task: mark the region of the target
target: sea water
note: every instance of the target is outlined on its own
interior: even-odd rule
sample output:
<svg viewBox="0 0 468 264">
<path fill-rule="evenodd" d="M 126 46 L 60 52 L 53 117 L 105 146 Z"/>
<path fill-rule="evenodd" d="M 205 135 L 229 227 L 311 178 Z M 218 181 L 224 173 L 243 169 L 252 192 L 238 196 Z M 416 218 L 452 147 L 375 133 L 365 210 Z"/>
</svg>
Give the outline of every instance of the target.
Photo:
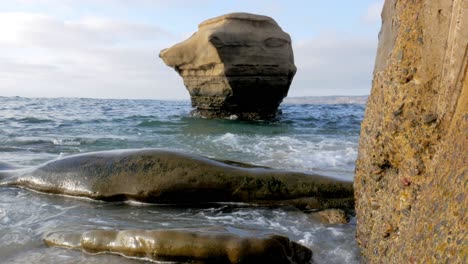
<svg viewBox="0 0 468 264">
<path fill-rule="evenodd" d="M 55 99 L 8 97 L 0 97 L 0 161 L 23 166 L 31 166 L 69 155 L 94 151 L 119 149 L 152 148 L 168 149 L 201 155 L 217 159 L 230 160 L 281 169 L 322 174 L 349 180 L 353 179 L 360 127 L 364 111 L 364 105 L 351 104 L 331 105 L 285 104 L 281 106 L 282 114 L 275 121 L 244 121 L 224 119 L 213 120 L 190 117 L 191 106 L 189 101 L 131 100 L 80 99 L 60 98 Z M 355 218 L 347 225 L 325 225 L 292 208 L 275 208 L 253 207 L 234 204 L 220 204 L 195 208 L 129 203 L 110 203 L 44 194 L 18 188 L 0 187 L 0 258 L 2 263 L 138 263 L 142 261 L 110 255 L 88 255 L 79 251 L 56 248 L 47 248 L 42 241 L 42 237 L 50 232 L 63 231 L 83 231 L 97 229 L 221 229 L 232 234 L 281 234 L 312 249 L 316 263 L 358 263 L 360 259 L 355 240 Z"/>
</svg>

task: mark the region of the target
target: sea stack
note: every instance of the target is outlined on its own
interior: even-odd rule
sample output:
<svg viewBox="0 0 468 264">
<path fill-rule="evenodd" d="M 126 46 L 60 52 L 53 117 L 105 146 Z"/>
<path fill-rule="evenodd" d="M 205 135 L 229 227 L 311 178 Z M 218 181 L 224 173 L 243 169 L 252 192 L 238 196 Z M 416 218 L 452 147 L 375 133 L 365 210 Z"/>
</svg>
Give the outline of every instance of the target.
<svg viewBox="0 0 468 264">
<path fill-rule="evenodd" d="M 467 73 L 468 51 L 468 0 L 412 1 L 386 0 L 382 14 L 382 23 L 371 94 L 368 101 L 364 120 L 362 124 L 355 179 L 355 188 L 357 223 L 357 239 L 366 263 L 467 263 L 468 183 L 468 82 Z"/>
<path fill-rule="evenodd" d="M 246 13 L 231 13 L 207 20 L 199 24 L 198 31 L 186 40 L 167 49 L 162 50 L 159 55 L 167 65 L 174 68 L 183 79 L 185 85 L 191 96 L 192 106 L 196 108 L 193 113 L 207 118 L 219 118 L 234 117 L 253 120 L 274 118 L 283 99 L 287 95 L 289 87 L 296 72 L 290 36 L 270 17 Z"/>
</svg>

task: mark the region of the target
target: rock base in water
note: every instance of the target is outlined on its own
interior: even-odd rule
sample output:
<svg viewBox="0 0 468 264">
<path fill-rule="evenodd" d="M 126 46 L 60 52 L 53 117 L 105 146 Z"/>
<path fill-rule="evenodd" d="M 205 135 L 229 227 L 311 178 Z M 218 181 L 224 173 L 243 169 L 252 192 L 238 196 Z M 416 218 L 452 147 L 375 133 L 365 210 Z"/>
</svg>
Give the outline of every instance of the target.
<svg viewBox="0 0 468 264">
<path fill-rule="evenodd" d="M 311 250 L 282 236 L 273 236 L 261 238 L 253 237 L 241 237 L 229 234 L 202 233 L 178 230 L 127 230 L 123 231 L 101 230 L 95 230 L 82 233 L 54 233 L 47 235 L 44 239 L 45 245 L 77 249 L 81 249 L 85 252 L 93 254 L 102 253 L 120 254 L 129 257 L 144 258 L 159 261 L 165 261 L 207 263 L 247 263 L 296 264 L 310 263 L 312 256 Z"/>
</svg>

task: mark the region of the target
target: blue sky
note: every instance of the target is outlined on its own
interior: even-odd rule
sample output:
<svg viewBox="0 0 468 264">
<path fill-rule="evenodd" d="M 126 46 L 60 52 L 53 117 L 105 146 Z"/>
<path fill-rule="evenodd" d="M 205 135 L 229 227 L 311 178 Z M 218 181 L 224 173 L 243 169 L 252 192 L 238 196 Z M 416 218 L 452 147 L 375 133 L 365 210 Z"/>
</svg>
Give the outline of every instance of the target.
<svg viewBox="0 0 468 264">
<path fill-rule="evenodd" d="M 296 65 L 298 70 L 290 89 L 289 96 L 341 95 L 363 95 L 369 93 L 380 24 L 380 12 L 383 0 L 339 1 L 325 1 L 235 0 L 223 1 L 201 0 L 197 1 L 179 0 L 9 0 L 0 3 L 0 78 L 0 96 L 59 97 L 133 98 L 160 99 L 189 99 L 182 80 L 172 69 L 164 65 L 157 55 L 159 51 L 183 40 L 197 30 L 197 25 L 204 20 L 231 12 L 248 12 L 271 16 L 291 35 Z"/>
</svg>

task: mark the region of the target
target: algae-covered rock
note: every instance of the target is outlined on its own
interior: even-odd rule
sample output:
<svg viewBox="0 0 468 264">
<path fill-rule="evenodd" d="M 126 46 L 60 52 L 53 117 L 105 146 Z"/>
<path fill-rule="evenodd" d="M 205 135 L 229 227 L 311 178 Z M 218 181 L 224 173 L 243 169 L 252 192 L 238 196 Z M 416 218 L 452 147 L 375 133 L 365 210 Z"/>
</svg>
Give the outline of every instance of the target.
<svg viewBox="0 0 468 264">
<path fill-rule="evenodd" d="M 159 261 L 171 261 L 187 263 L 249 263 L 296 264 L 310 263 L 312 256 L 311 250 L 295 242 L 291 241 L 286 237 L 276 235 L 265 237 L 241 237 L 230 234 L 204 233 L 179 230 L 126 230 L 122 231 L 106 230 L 95 230 L 82 233 L 53 233 L 45 236 L 44 241 L 48 246 L 55 246 L 82 250 L 90 254 L 105 253 L 118 254 L 129 257 L 144 258 Z"/>
<path fill-rule="evenodd" d="M 357 223 L 357 240 L 365 258 L 370 263 L 468 263 L 466 233 L 468 220 L 467 207 L 468 181 L 468 81 L 467 77 L 468 47 L 468 0 L 404 1 L 386 0 L 382 14 L 382 25 L 371 93 L 362 125 L 355 179 L 355 188 Z"/>
<path fill-rule="evenodd" d="M 200 24 L 197 32 L 188 39 L 160 52 L 160 56 L 167 65 L 174 68 L 181 76 L 190 95 L 197 114 L 210 118 L 221 118 L 235 115 L 243 119 L 257 119 L 270 118 L 275 116 L 279 105 L 286 96 L 296 70 L 294 62 L 290 36 L 282 30 L 278 24 L 270 17 L 246 13 L 231 13 L 207 20 Z"/>
</svg>

